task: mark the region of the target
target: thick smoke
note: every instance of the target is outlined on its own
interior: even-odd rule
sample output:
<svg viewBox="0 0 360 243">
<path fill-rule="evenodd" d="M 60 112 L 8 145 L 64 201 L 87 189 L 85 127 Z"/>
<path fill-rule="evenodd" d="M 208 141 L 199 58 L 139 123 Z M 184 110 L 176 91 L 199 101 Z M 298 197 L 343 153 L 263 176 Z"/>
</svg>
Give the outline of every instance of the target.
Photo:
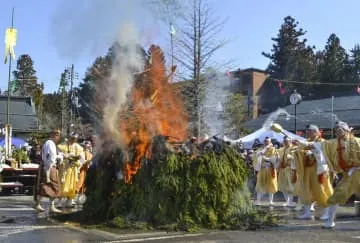
<svg viewBox="0 0 360 243">
<path fill-rule="evenodd" d="M 63 0 L 60 5 L 56 8 L 51 24 L 51 40 L 54 45 L 59 56 L 71 60 L 76 60 L 83 55 L 87 59 L 91 56 L 103 56 L 109 47 L 116 43 L 120 44 L 121 48 L 115 49 L 113 65 L 110 77 L 106 80 L 103 80 L 108 88 L 97 90 L 96 96 L 107 97 L 102 101 L 103 113 L 103 118 L 101 126 L 105 129 L 106 138 L 110 138 L 117 146 L 121 146 L 121 134 L 119 134 L 119 112 L 126 102 L 128 93 L 133 83 L 133 76 L 134 72 L 142 72 L 144 64 L 138 49 L 138 44 L 142 44 L 138 34 L 139 30 L 145 29 L 152 24 L 152 20 L 151 13 L 146 9 L 144 4 L 145 0 L 79 0 L 75 1 Z"/>
<path fill-rule="evenodd" d="M 120 147 L 122 144 L 121 134 L 119 132 L 119 113 L 127 99 L 127 95 L 131 88 L 134 80 L 134 73 L 141 72 L 144 66 L 143 60 L 138 47 L 138 39 L 137 32 L 134 26 L 130 24 L 125 24 L 120 31 L 119 42 L 125 48 L 120 48 L 115 54 L 115 59 L 113 62 L 113 66 L 110 78 L 108 82 L 108 86 L 106 96 L 106 103 L 104 109 L 104 114 L 103 125 L 106 130 L 106 134 L 111 136 L 111 139 Z"/>
<path fill-rule="evenodd" d="M 224 106 L 228 94 L 228 90 L 230 85 L 230 78 L 223 73 L 222 72 L 218 72 L 214 70 L 208 70 L 206 73 L 206 77 L 207 83 L 205 95 L 204 106 L 204 119 L 207 126 L 209 130 L 209 135 L 211 136 L 218 135 L 223 133 L 225 128 L 225 120 L 223 114 L 224 110 Z"/>
</svg>

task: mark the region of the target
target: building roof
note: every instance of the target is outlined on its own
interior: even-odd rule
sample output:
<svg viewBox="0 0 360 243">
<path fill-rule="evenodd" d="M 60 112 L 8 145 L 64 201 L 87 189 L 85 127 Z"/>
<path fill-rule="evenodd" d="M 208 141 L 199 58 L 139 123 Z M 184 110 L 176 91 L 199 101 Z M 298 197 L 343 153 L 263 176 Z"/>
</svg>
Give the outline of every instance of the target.
<svg viewBox="0 0 360 243">
<path fill-rule="evenodd" d="M 233 73 L 237 73 L 252 72 L 257 72 L 267 74 L 269 73 L 267 71 L 255 68 L 247 68 L 245 69 L 239 69 L 231 72 Z"/>
<path fill-rule="evenodd" d="M 322 129 L 331 129 L 334 123 L 337 119 L 346 122 L 351 126 L 356 127 L 360 127 L 360 96 L 347 96 L 341 97 L 334 98 L 333 105 L 333 116 L 332 113 L 332 98 L 304 101 L 296 106 L 296 113 L 297 117 L 296 121 L 297 125 L 297 130 L 304 130 L 307 124 L 316 124 Z M 293 131 L 295 126 L 295 121 L 294 117 L 295 109 L 295 105 L 290 105 L 282 108 L 292 116 L 281 115 L 274 121 L 282 125 L 284 129 Z M 266 114 L 254 120 L 249 121 L 244 125 L 249 129 L 260 129 L 270 114 Z"/>
<path fill-rule="evenodd" d="M 13 131 L 22 132 L 30 132 L 39 130 L 39 123 L 38 118 L 36 114 L 34 105 L 32 101 L 31 97 L 23 97 L 15 96 L 10 98 L 10 122 L 12 126 Z M 0 96 L 0 122 L 3 126 L 7 121 L 7 96 Z"/>
</svg>

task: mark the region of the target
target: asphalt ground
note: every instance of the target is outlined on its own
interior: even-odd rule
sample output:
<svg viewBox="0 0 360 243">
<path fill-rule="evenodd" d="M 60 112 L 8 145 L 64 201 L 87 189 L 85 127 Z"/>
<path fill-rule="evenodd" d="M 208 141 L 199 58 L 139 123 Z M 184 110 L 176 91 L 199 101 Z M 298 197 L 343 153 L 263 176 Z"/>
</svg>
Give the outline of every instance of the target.
<svg viewBox="0 0 360 243">
<path fill-rule="evenodd" d="M 93 229 L 84 229 L 80 227 L 72 225 L 62 224 L 54 222 L 48 213 L 37 213 L 32 207 L 32 197 L 28 196 L 9 196 L 5 197 L 0 197 L 0 242 L 101 242 L 205 242 L 209 243 L 216 242 L 272 242 L 276 243 L 285 242 L 360 242 L 360 218 L 354 215 L 355 210 L 351 206 L 339 208 L 337 216 L 337 224 L 335 229 L 330 230 L 322 229 L 321 227 L 323 223 L 319 218 L 323 210 L 317 207 L 312 220 L 299 220 L 295 218 L 300 212 L 280 206 L 282 202 L 276 202 L 275 206 L 269 207 L 265 205 L 260 208 L 280 215 L 282 219 L 278 227 L 274 227 L 255 231 L 203 231 L 192 233 L 170 232 L 172 233 L 155 231 L 147 232 L 109 232 Z M 44 199 L 43 206 L 48 209 L 48 203 Z M 79 210 L 79 207 L 69 211 Z"/>
</svg>

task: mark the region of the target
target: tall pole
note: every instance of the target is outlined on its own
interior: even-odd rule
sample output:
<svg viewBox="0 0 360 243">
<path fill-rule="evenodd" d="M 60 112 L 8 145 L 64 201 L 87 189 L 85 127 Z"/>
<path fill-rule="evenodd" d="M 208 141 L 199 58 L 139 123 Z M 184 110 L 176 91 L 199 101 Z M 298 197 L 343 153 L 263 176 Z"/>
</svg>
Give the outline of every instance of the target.
<svg viewBox="0 0 360 243">
<path fill-rule="evenodd" d="M 10 81 L 11 83 L 11 73 L 12 61 L 11 52 L 9 52 L 9 59 L 8 76 L 8 88 L 7 111 L 7 124 L 10 125 L 10 106 L 11 86 Z M 14 9 L 13 7 L 12 11 L 11 28 L 13 28 L 14 24 Z"/>
<path fill-rule="evenodd" d="M 71 67 L 70 82 L 70 122 L 69 131 L 71 134 L 71 127 L 73 123 L 73 89 L 74 73 L 74 66 L 73 63 Z"/>
<path fill-rule="evenodd" d="M 65 92 L 66 92 L 64 83 L 63 83 L 61 87 L 62 100 L 61 111 L 61 128 L 62 133 L 65 133 L 66 132 L 65 117 Z M 67 82 L 65 81 L 66 77 L 64 74 L 64 78 L 63 82 Z"/>
<path fill-rule="evenodd" d="M 332 96 L 331 109 L 332 124 L 331 128 L 332 126 L 331 133 L 331 138 L 334 138 L 334 96 Z"/>
<path fill-rule="evenodd" d="M 173 44 L 174 40 L 174 29 L 171 21 L 170 23 L 170 38 L 171 44 L 170 42 L 171 46 L 171 68 L 170 66 L 171 73 L 170 80 L 171 84 L 173 82 L 174 72 L 175 71 L 174 66 L 174 42 Z"/>
<path fill-rule="evenodd" d="M 62 97 L 61 106 L 61 133 L 64 134 L 64 92 L 62 89 L 61 93 Z"/>
<path fill-rule="evenodd" d="M 11 157 L 11 136 L 12 131 L 10 121 L 10 107 L 11 87 L 11 83 L 10 85 L 11 77 L 12 58 L 11 54 L 12 54 L 9 50 L 9 59 L 8 78 L 8 85 L 7 104 L 7 109 L 6 113 L 7 117 L 6 119 L 7 121 L 6 125 L 5 146 L 5 158 L 7 158 Z M 14 24 L 14 8 L 12 10 L 11 27 L 13 30 Z"/>
<path fill-rule="evenodd" d="M 294 124 L 295 134 L 297 134 L 297 104 L 295 104 L 294 107 L 295 111 L 294 109 L 295 120 L 294 118 Z"/>
<path fill-rule="evenodd" d="M 293 94 L 290 97 L 290 101 L 292 105 L 293 103 L 294 107 L 294 117 L 295 115 L 294 124 L 294 131 L 296 135 L 297 129 L 297 105 L 300 104 L 300 103 L 302 99 L 301 95 L 294 90 Z"/>
<path fill-rule="evenodd" d="M 174 33 L 172 31 L 173 26 L 171 22 L 170 24 L 170 29 L 171 45 L 171 67 L 175 66 L 174 65 L 174 47 L 173 42 L 174 40 L 173 35 Z"/>
</svg>

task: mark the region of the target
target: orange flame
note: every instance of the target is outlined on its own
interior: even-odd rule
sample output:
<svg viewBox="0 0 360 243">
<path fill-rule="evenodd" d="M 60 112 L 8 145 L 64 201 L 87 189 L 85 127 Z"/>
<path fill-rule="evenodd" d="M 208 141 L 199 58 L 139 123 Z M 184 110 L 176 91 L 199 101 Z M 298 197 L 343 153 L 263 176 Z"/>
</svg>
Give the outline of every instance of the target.
<svg viewBox="0 0 360 243">
<path fill-rule="evenodd" d="M 175 91 L 174 87 L 170 84 L 166 75 L 164 56 L 162 50 L 157 46 L 153 45 L 150 47 L 151 61 L 144 69 L 148 71 L 139 76 L 130 94 L 130 108 L 122 113 L 122 118 L 120 126 L 121 133 L 123 137 L 123 141 L 127 148 L 127 157 L 124 170 L 124 178 L 126 183 L 131 183 L 133 177 L 141 167 L 141 159 L 151 156 L 149 150 L 153 136 L 158 135 L 168 136 L 170 141 L 184 141 L 187 136 L 187 118 L 181 98 Z"/>
</svg>

